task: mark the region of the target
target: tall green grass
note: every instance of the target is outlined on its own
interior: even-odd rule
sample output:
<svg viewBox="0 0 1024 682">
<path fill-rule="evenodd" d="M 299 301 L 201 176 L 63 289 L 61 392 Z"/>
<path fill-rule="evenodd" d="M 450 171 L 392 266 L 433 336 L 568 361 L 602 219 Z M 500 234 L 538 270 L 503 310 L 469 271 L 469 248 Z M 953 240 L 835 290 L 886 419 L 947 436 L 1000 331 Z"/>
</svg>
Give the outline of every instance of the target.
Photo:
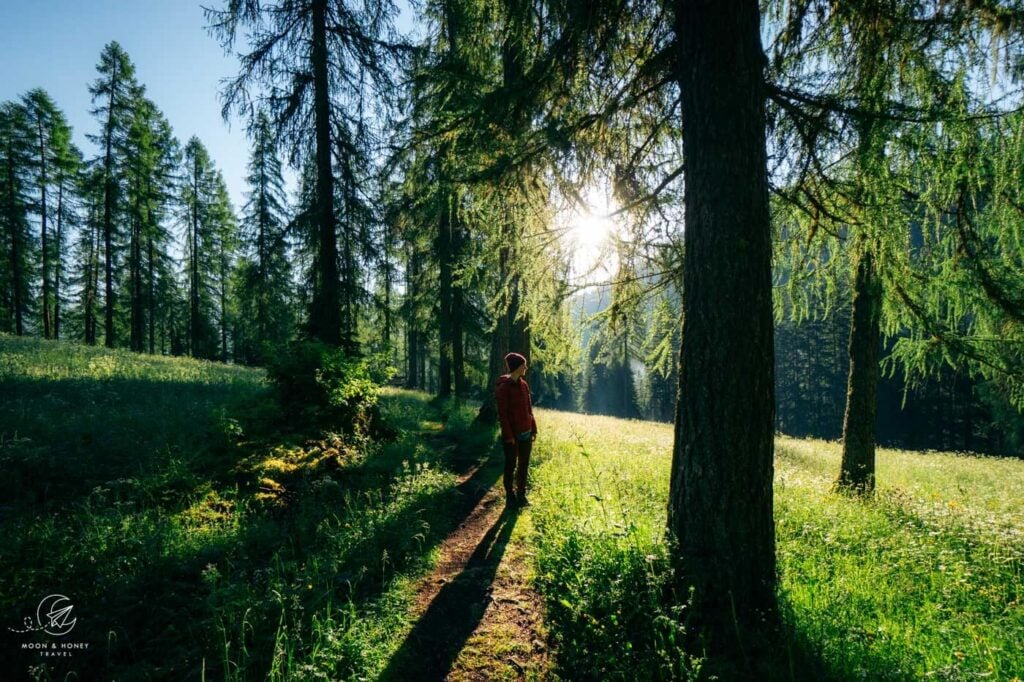
<svg viewBox="0 0 1024 682">
<path fill-rule="evenodd" d="M 399 429 L 399 438 L 383 444 L 327 431 L 296 432 L 283 422 L 261 370 L 0 336 L 0 468 L 6 477 L 0 509 L 0 623 L 5 635 L 0 653 L 0 677 L 47 679 L 189 680 L 296 679 L 368 679 L 384 668 L 410 626 L 406 615 L 417 577 L 431 565 L 438 544 L 458 522 L 462 496 L 455 489 L 454 448 L 486 458 L 493 435 L 472 430 L 466 411 L 450 410 L 447 427 L 424 395 L 390 391 L 380 405 L 386 420 Z M 46 635 L 13 635 L 6 630 L 33 614 L 41 597 L 58 591 L 70 597 L 78 621 L 69 639 L 91 645 L 70 659 L 45 659 L 17 648 L 22 640 L 53 641 Z"/>
<path fill-rule="evenodd" d="M 262 372 L 238 367 L 0 336 L 0 538 L 0 625 L 4 630 L 0 669 L 14 677 L 101 679 L 371 679 L 385 668 L 414 625 L 407 618 L 417 579 L 436 561 L 439 542 L 459 524 L 472 502 L 454 484 L 476 462 L 482 486 L 497 482 L 501 470 L 491 431 L 472 428 L 470 409 L 430 405 L 423 394 L 388 390 L 380 403 L 385 418 L 400 433 L 395 441 L 379 443 L 328 432 L 296 432 L 283 424 Z M 878 497 L 866 502 L 829 492 L 839 456 L 836 444 L 781 438 L 776 445 L 776 514 L 784 643 L 771 670 L 777 679 L 1011 679 L 1024 677 L 1024 461 L 881 450 Z M 683 655 L 688 616 L 685 596 L 671 595 L 663 537 L 672 433 L 665 425 L 537 410 L 541 431 L 532 472 L 532 507 L 518 527 L 532 530 L 536 585 L 545 597 L 558 674 L 567 679 L 682 679 L 708 673 L 699 651 Z M 79 619 L 72 638 L 90 643 L 90 650 L 69 660 L 47 661 L 14 648 L 7 628 L 21 623 L 45 594 L 68 594 Z"/>
<path fill-rule="evenodd" d="M 836 443 L 780 438 L 777 442 L 775 499 L 781 603 L 786 647 L 768 664 L 777 679 L 1012 679 L 1024 676 L 1024 468 L 1024 461 L 950 454 L 879 451 L 878 498 L 868 502 L 830 492 L 840 458 Z M 534 474 L 538 585 L 547 600 L 549 627 L 556 641 L 559 671 L 567 677 L 593 679 L 676 679 L 701 676 L 702 657 L 683 654 L 687 599 L 669 595 L 664 529 L 672 442 L 672 426 L 537 410 L 541 431 Z"/>
</svg>

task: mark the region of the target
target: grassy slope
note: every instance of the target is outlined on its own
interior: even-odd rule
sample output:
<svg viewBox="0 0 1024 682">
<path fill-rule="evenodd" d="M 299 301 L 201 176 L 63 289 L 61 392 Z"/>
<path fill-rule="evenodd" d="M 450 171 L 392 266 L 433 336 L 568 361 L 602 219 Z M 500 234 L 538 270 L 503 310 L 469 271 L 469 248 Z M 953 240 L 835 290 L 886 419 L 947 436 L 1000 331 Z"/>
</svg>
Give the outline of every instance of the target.
<svg viewBox="0 0 1024 682">
<path fill-rule="evenodd" d="M 1024 678 L 1024 469 L 1022 460 L 880 450 L 878 500 L 862 502 L 829 492 L 840 459 L 836 443 L 779 438 L 776 462 L 776 519 L 782 603 L 787 623 L 789 651 L 781 653 L 774 670 L 778 678 L 905 679 L 927 676 L 943 679 Z M 538 441 L 534 522 L 538 529 L 539 584 L 549 604 L 549 628 L 559 641 L 561 670 L 584 676 L 628 679 L 693 675 L 701 662 L 681 660 L 672 618 L 660 596 L 665 580 L 663 535 L 672 439 L 672 426 L 538 410 L 541 437 Z"/>
<path fill-rule="evenodd" d="M 15 678 L 62 679 L 71 671 L 83 679 L 359 679 L 382 670 L 411 627 L 406 616 L 418 577 L 436 561 L 436 546 L 458 523 L 463 498 L 453 487 L 465 459 L 452 463 L 455 450 L 486 457 L 493 438 L 469 428 L 465 413 L 454 414 L 445 428 L 423 394 L 391 392 L 382 405 L 386 418 L 403 432 L 390 443 L 355 442 L 335 435 L 284 432 L 261 371 L 181 359 L 155 358 L 77 345 L 0 337 L 0 466 L 6 481 L 0 511 L 0 625 L 19 625 L 44 595 L 58 591 L 71 597 L 79 621 L 68 638 L 91 646 L 70 660 L 46 660 L 18 649 L 21 641 L 53 641 L 51 637 L 3 633 L 0 667 Z M 500 471 L 491 465 L 480 470 L 493 483 Z"/>
</svg>

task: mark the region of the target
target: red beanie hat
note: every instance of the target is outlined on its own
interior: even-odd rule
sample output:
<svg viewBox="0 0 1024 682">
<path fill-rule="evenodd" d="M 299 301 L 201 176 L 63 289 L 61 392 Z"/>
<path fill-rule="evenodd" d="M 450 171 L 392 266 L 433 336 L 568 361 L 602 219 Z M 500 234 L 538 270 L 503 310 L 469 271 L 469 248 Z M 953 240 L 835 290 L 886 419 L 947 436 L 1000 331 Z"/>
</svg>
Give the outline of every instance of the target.
<svg viewBox="0 0 1024 682">
<path fill-rule="evenodd" d="M 519 367 L 527 362 L 526 358 L 522 354 L 511 352 L 504 357 L 504 359 L 510 371 L 514 371 Z"/>
</svg>

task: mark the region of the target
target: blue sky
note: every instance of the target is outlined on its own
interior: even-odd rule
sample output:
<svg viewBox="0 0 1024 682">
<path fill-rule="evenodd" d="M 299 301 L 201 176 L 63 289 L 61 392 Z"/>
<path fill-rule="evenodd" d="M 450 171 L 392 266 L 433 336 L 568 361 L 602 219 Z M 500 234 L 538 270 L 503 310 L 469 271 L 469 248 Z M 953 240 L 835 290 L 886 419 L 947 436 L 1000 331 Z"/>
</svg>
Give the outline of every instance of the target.
<svg viewBox="0 0 1024 682">
<path fill-rule="evenodd" d="M 136 66 L 137 78 L 169 120 L 182 143 L 195 134 L 204 142 L 226 179 L 237 211 L 241 204 L 248 147 L 242 122 L 233 120 L 229 126 L 221 119 L 218 95 L 219 81 L 237 72 L 237 62 L 233 56 L 225 56 L 216 41 L 206 33 L 202 7 L 194 0 L 0 0 L 0 101 L 14 99 L 33 87 L 44 87 L 63 110 L 74 129 L 75 140 L 88 158 L 96 153 L 85 134 L 98 132 L 99 124 L 89 113 L 92 105 L 87 86 L 97 77 L 95 68 L 104 45 L 114 39 L 123 46 Z M 204 0 L 206 5 L 219 5 L 218 0 Z"/>
<path fill-rule="evenodd" d="M 75 141 L 88 159 L 97 153 L 85 134 L 97 133 L 100 125 L 89 113 L 92 106 L 87 86 L 96 79 L 96 67 L 103 45 L 116 39 L 135 63 L 137 80 L 146 86 L 148 95 L 166 115 L 182 144 L 194 134 L 200 138 L 225 176 L 236 210 L 241 207 L 249 151 L 243 121 L 233 120 L 228 124 L 222 120 L 218 95 L 221 79 L 237 74 L 237 58 L 224 54 L 216 40 L 207 34 L 200 0 L 0 0 L 0 101 L 15 99 L 33 87 L 43 87 L 63 110 L 74 130 Z M 201 0 L 206 6 L 223 7 L 224 0 Z M 409 16 L 405 2 L 399 3 L 406 11 L 403 19 L 407 28 Z"/>
</svg>

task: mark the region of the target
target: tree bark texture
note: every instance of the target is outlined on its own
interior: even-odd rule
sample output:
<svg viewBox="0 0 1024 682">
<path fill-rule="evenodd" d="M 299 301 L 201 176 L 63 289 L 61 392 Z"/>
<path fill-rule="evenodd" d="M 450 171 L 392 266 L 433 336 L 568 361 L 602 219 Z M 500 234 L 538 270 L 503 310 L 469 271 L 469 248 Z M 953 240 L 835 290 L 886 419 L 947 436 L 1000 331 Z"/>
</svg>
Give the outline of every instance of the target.
<svg viewBox="0 0 1024 682">
<path fill-rule="evenodd" d="M 850 362 L 848 380 L 846 409 L 844 417 L 842 462 L 837 487 L 869 495 L 874 490 L 878 368 L 882 288 L 871 251 L 866 249 L 859 256 L 855 272 L 853 304 L 848 350 Z"/>
<path fill-rule="evenodd" d="M 772 494 L 774 417 L 771 237 L 766 164 L 764 58 L 760 38 L 757 0 L 679 0 L 675 1 L 676 65 L 680 87 L 685 170 L 685 217 L 684 306 L 680 374 L 680 395 L 676 419 L 669 507 L 669 533 L 678 543 L 676 558 L 681 589 L 694 588 L 696 616 L 715 649 L 733 652 L 743 645 L 736 634 L 750 632 L 774 618 L 776 573 Z"/>
</svg>

